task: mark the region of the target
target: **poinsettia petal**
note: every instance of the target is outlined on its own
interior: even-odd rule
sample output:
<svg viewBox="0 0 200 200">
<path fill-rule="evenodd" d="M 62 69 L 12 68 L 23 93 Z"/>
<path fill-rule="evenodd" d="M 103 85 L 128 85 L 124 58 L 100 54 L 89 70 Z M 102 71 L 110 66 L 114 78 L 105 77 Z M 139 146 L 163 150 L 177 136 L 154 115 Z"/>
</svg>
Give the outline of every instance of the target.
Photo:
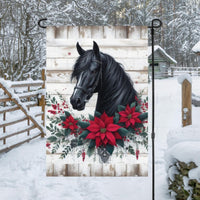
<svg viewBox="0 0 200 200">
<path fill-rule="evenodd" d="M 130 123 L 133 125 L 135 125 L 135 119 L 130 119 Z"/>
<path fill-rule="evenodd" d="M 98 125 L 94 123 L 95 124 L 91 124 L 91 125 L 87 127 L 88 130 L 92 132 L 96 132 L 100 131 L 100 129 L 99 125 Z"/>
<path fill-rule="evenodd" d="M 105 137 L 103 141 L 104 146 L 108 143 L 108 139 Z"/>
<path fill-rule="evenodd" d="M 99 125 L 101 128 L 105 128 L 105 124 L 104 123 L 100 118 L 96 117 L 94 119 L 95 123 Z"/>
<path fill-rule="evenodd" d="M 126 106 L 126 111 L 125 109 L 126 113 L 130 114 L 132 110 L 131 109 L 129 105 Z"/>
<path fill-rule="evenodd" d="M 96 135 L 95 133 L 89 133 L 86 138 L 87 139 L 95 139 Z"/>
<path fill-rule="evenodd" d="M 100 136 L 102 134 L 99 132 L 95 134 L 97 135 L 95 136 Z"/>
<path fill-rule="evenodd" d="M 104 122 L 107 117 L 108 117 L 106 113 L 104 111 L 100 118 L 101 118 Z"/>
<path fill-rule="evenodd" d="M 102 143 L 100 137 L 96 137 L 96 147 L 99 147 Z"/>
<path fill-rule="evenodd" d="M 130 121 L 127 121 L 126 123 L 126 127 L 127 129 L 130 125 Z"/>
<path fill-rule="evenodd" d="M 114 133 L 116 139 L 122 139 L 121 135 L 117 132 Z"/>
<path fill-rule="evenodd" d="M 119 121 L 119 123 L 128 121 L 128 118 L 125 117 L 121 117 Z"/>
<path fill-rule="evenodd" d="M 131 107 L 131 113 L 135 113 L 136 106 L 135 108 L 135 105 L 132 109 Z"/>
<path fill-rule="evenodd" d="M 142 123 L 142 122 L 139 118 L 135 118 L 136 123 Z"/>
<path fill-rule="evenodd" d="M 107 131 L 106 134 L 107 139 L 108 139 L 110 144 L 112 145 L 116 145 L 116 140 L 113 134 L 112 133 Z"/>
<path fill-rule="evenodd" d="M 120 127 L 121 128 L 119 125 L 115 124 L 108 124 L 106 128 L 108 131 L 113 132 L 117 131 Z"/>
<path fill-rule="evenodd" d="M 100 138 L 101 136 L 101 140 L 104 140 L 105 136 L 106 136 L 105 133 L 101 133 Z"/>
<path fill-rule="evenodd" d="M 127 117 L 127 113 L 124 111 L 120 111 L 119 114 L 124 117 Z"/>
<path fill-rule="evenodd" d="M 136 112 L 132 114 L 133 119 L 134 118 L 138 117 L 141 113 L 137 112 Z"/>
</svg>

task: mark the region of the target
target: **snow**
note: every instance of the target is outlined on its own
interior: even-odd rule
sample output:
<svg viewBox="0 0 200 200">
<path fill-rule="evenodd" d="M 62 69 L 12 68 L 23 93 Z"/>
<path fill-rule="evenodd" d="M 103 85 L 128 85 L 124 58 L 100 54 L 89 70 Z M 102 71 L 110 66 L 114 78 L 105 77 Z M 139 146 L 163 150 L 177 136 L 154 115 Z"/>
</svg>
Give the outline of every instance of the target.
<svg viewBox="0 0 200 200">
<path fill-rule="evenodd" d="M 94 200 L 129 200 L 134 199 L 147 200 L 151 200 L 151 153 L 149 155 L 149 177 L 118 177 L 112 178 L 106 177 L 72 177 L 46 177 L 45 157 L 45 139 L 36 139 L 15 149 L 5 154 L 0 155 L 0 192 L 2 200 L 19 200 L 23 199 L 30 200 L 41 200 L 45 199 L 52 200 L 56 199 L 63 200 L 84 200 L 89 199 Z M 193 143 L 198 144 L 199 137 L 197 133 L 200 127 L 199 120 L 200 107 L 192 107 L 192 115 L 193 125 L 183 128 L 181 126 L 181 87 L 176 78 L 169 78 L 155 81 L 156 94 L 155 125 L 155 132 L 156 136 L 155 140 L 156 180 L 156 193 L 155 195 L 156 199 L 170 200 L 174 198 L 169 196 L 167 189 L 167 176 L 165 158 L 167 148 L 169 144 L 172 148 L 181 144 L 182 142 L 187 143 L 187 148 L 182 145 L 181 151 L 185 152 L 191 148 L 195 148 Z M 200 82 L 200 78 L 193 76 L 193 93 L 198 94 Z M 200 172 L 199 167 L 188 172 L 190 177 L 199 177 Z M 199 161 L 199 158 L 192 157 L 199 157 L 191 153 L 192 160 Z M 151 152 L 151 141 L 149 139 L 149 152 Z M 149 88 L 149 99 L 151 99 L 151 92 Z M 173 155 L 177 157 L 182 155 Z M 195 150 L 199 151 L 199 147 Z"/>
<path fill-rule="evenodd" d="M 188 80 L 189 83 L 192 83 L 192 78 L 189 74 L 185 73 L 186 74 L 183 74 L 179 76 L 178 77 L 178 83 L 181 84 L 182 84 L 184 80 Z"/>
<path fill-rule="evenodd" d="M 177 64 L 177 61 L 174 59 L 168 54 L 167 53 L 163 48 L 158 45 L 155 45 L 154 48 L 154 52 L 158 50 L 158 49 L 169 59 L 174 63 Z M 152 53 L 152 47 L 149 46 L 148 49 L 148 55 L 149 57 Z"/>
<path fill-rule="evenodd" d="M 192 49 L 192 51 L 196 53 L 200 52 L 200 40 Z"/>
</svg>

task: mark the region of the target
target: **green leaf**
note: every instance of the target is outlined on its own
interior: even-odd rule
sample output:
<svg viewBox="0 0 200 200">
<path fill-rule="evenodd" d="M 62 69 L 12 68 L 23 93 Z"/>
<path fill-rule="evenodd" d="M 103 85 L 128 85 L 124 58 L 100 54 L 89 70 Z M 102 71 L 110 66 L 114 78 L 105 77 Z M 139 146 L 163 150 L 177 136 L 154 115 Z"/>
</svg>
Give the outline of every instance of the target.
<svg viewBox="0 0 200 200">
<path fill-rule="evenodd" d="M 106 149 L 110 154 L 111 156 L 114 150 L 114 146 L 113 146 L 109 144 L 106 145 Z"/>
<path fill-rule="evenodd" d="M 146 112 L 141 114 L 137 117 L 141 120 L 142 121 L 148 118 L 148 113 Z"/>
<path fill-rule="evenodd" d="M 68 137 L 66 136 L 70 135 L 71 131 L 71 129 L 65 129 L 65 136 Z"/>
<path fill-rule="evenodd" d="M 71 114 L 67 111 L 64 112 L 66 117 L 69 117 Z"/>
<path fill-rule="evenodd" d="M 89 118 L 92 122 L 94 120 L 94 116 L 93 116 L 89 114 Z"/>
<path fill-rule="evenodd" d="M 88 130 L 84 130 L 80 135 L 79 138 L 81 138 L 85 139 L 89 133 L 89 131 Z"/>
<path fill-rule="evenodd" d="M 88 148 L 87 153 L 87 154 L 89 157 L 93 154 L 95 150 L 95 146 L 91 148 Z"/>
<path fill-rule="evenodd" d="M 128 130 L 124 128 L 120 128 L 118 131 L 121 136 L 124 137 L 122 136 L 126 136 L 130 133 L 129 132 Z"/>
<path fill-rule="evenodd" d="M 119 111 L 123 111 L 127 108 L 126 107 L 122 105 L 118 105 L 118 111 L 121 112 Z"/>
<path fill-rule="evenodd" d="M 129 145 L 128 149 L 129 153 L 132 153 L 130 154 L 135 155 L 135 152 L 132 146 Z"/>
<path fill-rule="evenodd" d="M 57 139 L 57 137 L 53 136 L 51 136 L 46 139 L 50 142 L 55 142 Z"/>
<path fill-rule="evenodd" d="M 116 143 L 122 147 L 124 147 L 124 141 L 119 139 L 118 140 L 117 138 Z"/>
<path fill-rule="evenodd" d="M 60 116 L 60 118 L 63 122 L 64 121 L 66 120 L 66 116 Z"/>
<path fill-rule="evenodd" d="M 143 137 L 146 137 L 148 134 L 145 132 L 143 132 L 139 134 Z"/>
<path fill-rule="evenodd" d="M 91 148 L 95 147 L 95 143 L 96 145 L 95 140 L 91 140 L 89 146 L 89 148 Z"/>
<path fill-rule="evenodd" d="M 135 111 L 138 112 L 140 112 L 141 107 L 139 105 L 137 106 L 136 107 Z"/>
<path fill-rule="evenodd" d="M 88 127 L 90 124 L 91 123 L 80 121 L 78 121 L 77 125 L 84 129 Z"/>
<path fill-rule="evenodd" d="M 97 117 L 101 117 L 101 113 L 97 111 L 95 111 L 95 116 Z"/>
<path fill-rule="evenodd" d="M 114 120 L 113 118 L 115 124 L 117 124 L 119 121 L 120 116 L 118 115 L 120 114 L 116 113 L 115 114 Z"/>
<path fill-rule="evenodd" d="M 62 137 L 64 135 L 61 133 L 56 133 L 55 135 L 58 137 Z"/>
<path fill-rule="evenodd" d="M 134 103 L 131 103 L 130 108 L 132 108 L 136 106 L 136 102 L 132 102 Z"/>
</svg>

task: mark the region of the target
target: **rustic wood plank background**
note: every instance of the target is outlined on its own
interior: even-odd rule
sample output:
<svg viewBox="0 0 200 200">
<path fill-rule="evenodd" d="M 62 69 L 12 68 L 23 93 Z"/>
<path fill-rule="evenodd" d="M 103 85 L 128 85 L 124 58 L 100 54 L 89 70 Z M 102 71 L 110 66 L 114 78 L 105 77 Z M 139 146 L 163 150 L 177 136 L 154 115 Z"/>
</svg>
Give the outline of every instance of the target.
<svg viewBox="0 0 200 200">
<path fill-rule="evenodd" d="M 125 70 L 130 76 L 134 83 L 134 86 L 136 90 L 146 96 L 148 92 L 148 54 L 147 50 L 148 46 L 148 34 L 147 27 L 113 26 L 94 26 L 90 27 L 84 26 L 77 27 L 69 26 L 64 27 L 47 27 L 47 62 L 46 73 L 47 79 L 46 83 L 48 93 L 56 96 L 57 92 L 63 95 L 68 103 L 76 82 L 71 83 L 70 78 L 75 61 L 79 56 L 76 49 L 76 44 L 78 41 L 84 49 L 91 49 L 93 44 L 93 40 L 97 42 L 101 51 L 110 55 L 116 59 L 119 63 L 123 64 Z M 73 163 L 66 161 L 68 159 L 60 160 L 58 155 L 47 154 L 47 176 L 148 176 L 148 155 L 144 148 L 141 148 L 139 160 L 128 163 L 123 159 L 114 162 L 113 160 L 111 164 L 104 164 L 97 162 L 84 162 L 77 163 L 77 159 Z M 88 103 L 84 111 L 73 111 L 74 114 L 80 116 L 82 113 L 85 117 L 87 113 L 94 114 L 95 107 L 96 103 L 97 95 L 93 95 L 93 96 Z M 133 155 L 126 155 L 129 156 L 133 159 Z"/>
<path fill-rule="evenodd" d="M 101 51 L 112 56 L 123 65 L 126 71 L 133 80 L 135 89 L 139 92 L 142 92 L 143 95 L 147 95 L 148 70 L 147 39 L 147 27 L 113 26 L 81 26 L 77 27 L 69 26 L 64 27 L 47 27 L 47 92 L 54 95 L 58 92 L 64 96 L 68 103 L 70 97 L 73 92 L 74 84 L 70 82 L 70 78 L 75 61 L 79 55 L 77 55 L 76 44 L 78 40 L 80 44 L 84 49 L 91 49 L 93 44 L 93 39 L 97 42 Z M 74 111 L 75 114 L 79 115 L 89 113 L 93 115 L 96 103 L 96 95 L 94 95 L 86 106 L 85 111 Z"/>
</svg>

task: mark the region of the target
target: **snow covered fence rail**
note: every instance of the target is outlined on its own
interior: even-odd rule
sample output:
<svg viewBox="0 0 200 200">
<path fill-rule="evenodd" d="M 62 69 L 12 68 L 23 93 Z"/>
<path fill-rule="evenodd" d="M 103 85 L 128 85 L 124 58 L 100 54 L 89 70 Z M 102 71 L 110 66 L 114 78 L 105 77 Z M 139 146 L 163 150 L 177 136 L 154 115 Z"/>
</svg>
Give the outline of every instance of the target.
<svg viewBox="0 0 200 200">
<path fill-rule="evenodd" d="M 178 76 L 183 74 L 188 73 L 192 76 L 200 76 L 200 67 L 172 67 L 171 70 L 171 74 L 172 78 L 174 76 Z"/>
<path fill-rule="evenodd" d="M 31 140 L 39 136 L 44 137 L 45 131 L 44 127 L 45 125 L 45 71 L 43 68 L 42 73 L 42 80 L 38 80 L 34 81 L 30 79 L 26 81 L 20 81 L 14 82 L 6 80 L 0 79 L 0 91 L 1 95 L 0 100 L 0 142 L 3 141 L 0 145 L 0 153 L 7 151 L 13 148 Z M 27 88 L 25 93 L 17 93 L 18 88 Z M 25 137 L 23 133 L 28 133 Z"/>
</svg>

